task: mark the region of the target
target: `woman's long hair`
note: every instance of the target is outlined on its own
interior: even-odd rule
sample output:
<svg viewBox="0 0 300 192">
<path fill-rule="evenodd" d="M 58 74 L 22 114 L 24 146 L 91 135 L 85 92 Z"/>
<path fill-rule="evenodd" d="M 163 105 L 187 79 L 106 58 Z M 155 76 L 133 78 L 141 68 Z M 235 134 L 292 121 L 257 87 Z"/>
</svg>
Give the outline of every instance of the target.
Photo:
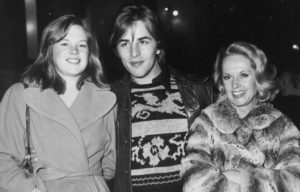
<svg viewBox="0 0 300 192">
<path fill-rule="evenodd" d="M 41 87 L 42 90 L 49 88 L 53 88 L 58 94 L 64 93 L 66 88 L 65 86 L 65 82 L 59 74 L 57 73 L 53 59 L 53 44 L 58 42 L 62 40 L 67 34 L 71 26 L 78 25 L 82 27 L 86 33 L 88 41 L 89 54 L 88 57 L 88 64 L 85 70 L 81 75 L 77 83 L 77 87 L 79 90 L 84 80 L 88 80 L 94 82 L 97 86 L 105 88 L 105 87 L 109 86 L 102 82 L 103 77 L 103 73 L 102 66 L 99 59 L 99 50 L 96 38 L 91 32 L 88 26 L 86 21 L 79 18 L 73 15 L 64 15 L 53 21 L 47 25 L 43 31 L 41 39 L 39 53 L 37 58 L 34 63 L 29 66 L 27 70 L 23 73 L 22 78 L 23 83 L 32 84 Z"/>
</svg>

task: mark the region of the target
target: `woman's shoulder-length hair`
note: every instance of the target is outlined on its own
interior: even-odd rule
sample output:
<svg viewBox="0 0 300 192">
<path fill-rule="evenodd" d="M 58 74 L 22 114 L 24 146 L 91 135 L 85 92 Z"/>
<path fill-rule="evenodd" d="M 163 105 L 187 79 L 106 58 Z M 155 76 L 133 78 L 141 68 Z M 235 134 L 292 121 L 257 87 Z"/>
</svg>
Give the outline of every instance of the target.
<svg viewBox="0 0 300 192">
<path fill-rule="evenodd" d="M 226 48 L 220 50 L 217 56 L 214 67 L 214 71 L 213 76 L 214 82 L 221 94 L 225 94 L 224 91 L 224 87 L 222 79 L 222 65 L 225 58 L 232 55 L 239 55 L 243 56 L 249 60 L 251 64 L 251 66 L 255 71 L 255 75 L 258 92 L 257 99 L 261 102 L 272 101 L 275 97 L 279 90 L 278 88 L 277 71 L 275 66 L 268 62 L 267 58 L 264 52 L 260 49 L 254 45 L 247 42 L 236 42 L 231 44 Z"/>
<path fill-rule="evenodd" d="M 65 82 L 59 74 L 57 73 L 53 59 L 53 44 L 54 44 L 62 40 L 67 34 L 71 26 L 78 25 L 82 27 L 87 35 L 89 52 L 88 57 L 88 64 L 85 70 L 81 75 L 77 83 L 77 87 L 79 90 L 85 79 L 94 82 L 98 86 L 104 88 L 109 87 L 103 81 L 103 71 L 101 63 L 99 59 L 99 50 L 96 38 L 92 33 L 86 21 L 73 15 L 64 15 L 54 20 L 47 25 L 43 31 L 40 43 L 39 51 L 38 56 L 34 63 L 29 66 L 22 76 L 22 80 L 24 83 L 31 84 L 38 86 L 43 90 L 48 88 L 52 88 L 59 94 L 64 93 L 66 88 L 65 86 Z"/>
</svg>

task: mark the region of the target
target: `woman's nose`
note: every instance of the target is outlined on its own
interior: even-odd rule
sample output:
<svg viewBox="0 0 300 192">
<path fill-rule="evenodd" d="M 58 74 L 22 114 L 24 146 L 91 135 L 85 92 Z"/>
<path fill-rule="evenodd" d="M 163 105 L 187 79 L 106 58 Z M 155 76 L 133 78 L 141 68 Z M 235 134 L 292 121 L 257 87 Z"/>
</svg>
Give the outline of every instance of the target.
<svg viewBox="0 0 300 192">
<path fill-rule="evenodd" d="M 79 52 L 78 47 L 76 46 L 72 46 L 71 44 L 70 49 L 70 53 L 73 54 L 78 54 Z"/>
<path fill-rule="evenodd" d="M 233 81 L 233 88 L 238 88 L 240 84 L 240 80 L 238 78 L 234 78 Z"/>
</svg>

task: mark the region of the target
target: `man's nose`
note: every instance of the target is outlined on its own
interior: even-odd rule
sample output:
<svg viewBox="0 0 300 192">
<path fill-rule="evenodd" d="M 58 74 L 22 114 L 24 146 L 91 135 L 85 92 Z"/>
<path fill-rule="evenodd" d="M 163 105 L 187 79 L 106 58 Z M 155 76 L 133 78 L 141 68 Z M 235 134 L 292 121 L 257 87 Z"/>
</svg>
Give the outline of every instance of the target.
<svg viewBox="0 0 300 192">
<path fill-rule="evenodd" d="M 138 45 L 131 45 L 130 53 L 132 57 L 136 57 L 140 55 L 140 49 Z"/>
</svg>

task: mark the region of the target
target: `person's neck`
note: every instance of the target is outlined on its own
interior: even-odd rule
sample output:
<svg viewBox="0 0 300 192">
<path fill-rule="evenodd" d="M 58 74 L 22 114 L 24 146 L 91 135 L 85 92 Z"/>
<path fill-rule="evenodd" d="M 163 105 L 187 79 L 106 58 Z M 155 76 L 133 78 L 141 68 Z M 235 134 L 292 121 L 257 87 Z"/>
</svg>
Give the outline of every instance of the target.
<svg viewBox="0 0 300 192">
<path fill-rule="evenodd" d="M 160 75 L 162 71 L 162 68 L 158 65 L 160 64 L 155 64 L 155 65 L 152 69 L 146 76 L 139 78 L 131 76 L 131 81 L 135 83 L 140 85 L 151 84 L 153 80 L 154 79 Z"/>
<path fill-rule="evenodd" d="M 77 83 L 79 79 L 80 78 L 75 77 L 77 78 L 70 77 L 68 78 L 64 78 L 66 85 L 65 83 L 66 87 L 66 92 L 75 90 L 79 90 L 77 88 Z"/>
<path fill-rule="evenodd" d="M 235 107 L 238 114 L 240 118 L 242 118 L 246 117 L 249 113 L 255 106 L 257 101 L 255 100 L 257 99 L 253 99 L 250 103 L 244 106 L 237 106 Z"/>
<path fill-rule="evenodd" d="M 77 83 L 79 78 L 64 78 L 66 85 L 65 83 L 66 88 L 64 93 L 60 95 L 61 98 L 67 106 L 68 107 L 70 107 L 72 105 L 76 98 L 79 92 L 79 91 L 77 87 Z"/>
</svg>

